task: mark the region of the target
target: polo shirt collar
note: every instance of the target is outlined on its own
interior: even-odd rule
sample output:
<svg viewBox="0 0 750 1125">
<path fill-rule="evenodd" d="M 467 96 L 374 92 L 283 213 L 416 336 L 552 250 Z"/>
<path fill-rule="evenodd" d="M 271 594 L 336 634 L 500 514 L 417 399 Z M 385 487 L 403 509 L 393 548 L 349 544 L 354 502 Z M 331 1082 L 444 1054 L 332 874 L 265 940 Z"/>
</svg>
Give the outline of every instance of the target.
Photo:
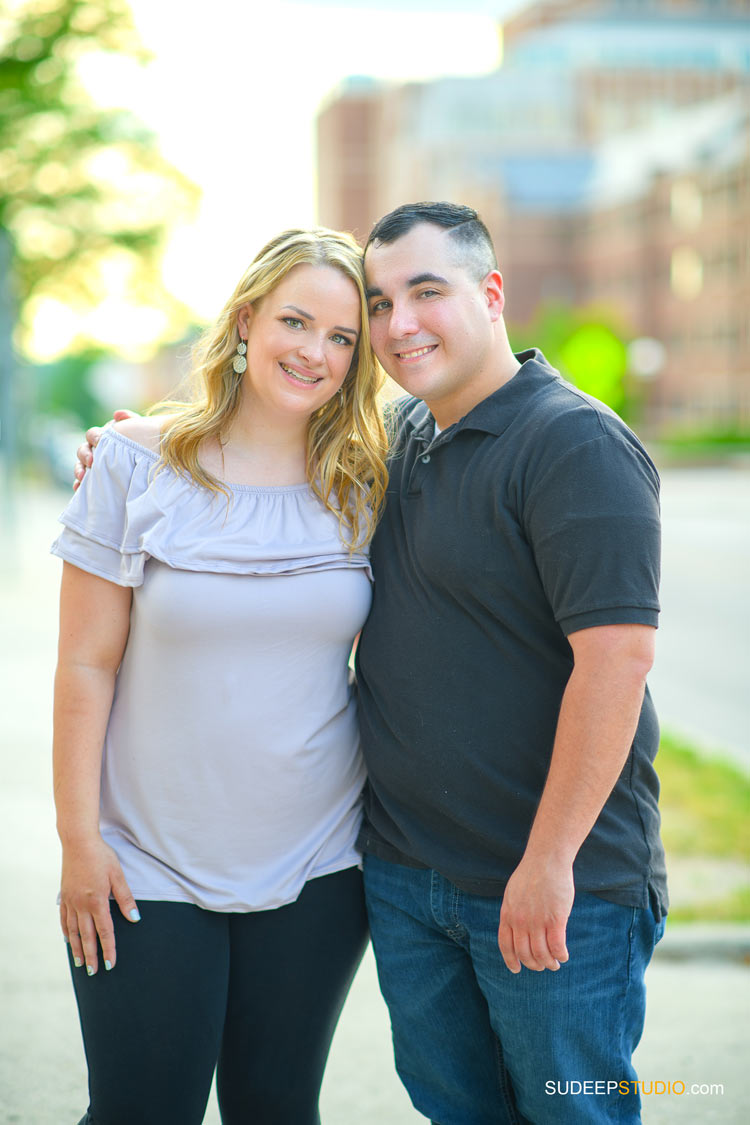
<svg viewBox="0 0 750 1125">
<path fill-rule="evenodd" d="M 540 350 L 533 348 L 516 354 L 521 367 L 509 381 L 479 403 L 455 424 L 447 427 L 440 434 L 438 440 L 449 440 L 461 430 L 468 429 L 483 431 L 498 436 L 511 424 L 520 408 L 528 402 L 529 383 L 536 383 L 539 388 L 560 377 L 557 371 L 551 367 Z M 416 400 L 405 416 L 413 437 L 419 438 L 428 443 L 433 440 L 435 421 L 425 402 L 421 400 Z"/>
<path fill-rule="evenodd" d="M 551 367 L 540 350 L 533 348 L 515 355 L 521 366 L 510 380 L 478 404 L 455 425 L 454 432 L 465 429 L 479 430 L 498 436 L 513 422 L 519 411 L 528 404 L 530 386 L 535 385 L 539 389 L 560 378 L 558 371 Z"/>
<path fill-rule="evenodd" d="M 419 399 L 415 399 L 413 406 L 408 410 L 405 421 L 410 425 L 412 434 L 419 437 L 431 439 L 434 432 L 435 421 L 425 402 Z"/>
</svg>

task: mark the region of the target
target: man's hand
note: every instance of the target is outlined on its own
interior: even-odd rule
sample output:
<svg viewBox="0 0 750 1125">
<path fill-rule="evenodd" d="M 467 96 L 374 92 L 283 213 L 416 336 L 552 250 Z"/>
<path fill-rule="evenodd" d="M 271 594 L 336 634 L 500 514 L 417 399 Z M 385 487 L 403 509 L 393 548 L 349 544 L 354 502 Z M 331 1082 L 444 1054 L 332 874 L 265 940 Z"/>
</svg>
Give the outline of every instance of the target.
<svg viewBox="0 0 750 1125">
<path fill-rule="evenodd" d="M 77 458 L 74 469 L 73 491 L 77 490 L 85 475 L 86 470 L 93 464 L 93 451 L 98 443 L 103 427 L 92 427 L 87 430 L 85 435 L 86 441 L 79 446 L 76 452 Z M 119 421 L 132 417 L 138 417 L 137 413 L 126 409 L 119 409 L 114 412 L 112 421 Z"/>
<path fill-rule="evenodd" d="M 626 761 L 638 723 L 647 673 L 653 661 L 654 627 L 634 623 L 592 627 L 568 636 L 575 662 L 563 696 L 548 775 L 523 856 L 505 889 L 497 941 L 507 967 L 516 974 L 523 965 L 532 970 L 556 969 L 567 959 L 566 926 L 574 901 L 573 861 L 600 813 Z"/>
<path fill-rule="evenodd" d="M 522 965 L 533 971 L 556 970 L 569 958 L 566 943 L 566 927 L 574 897 L 572 866 L 553 862 L 535 866 L 530 860 L 523 859 L 508 882 L 502 904 L 498 937 L 499 948 L 508 969 L 514 973 L 520 972 Z"/>
</svg>

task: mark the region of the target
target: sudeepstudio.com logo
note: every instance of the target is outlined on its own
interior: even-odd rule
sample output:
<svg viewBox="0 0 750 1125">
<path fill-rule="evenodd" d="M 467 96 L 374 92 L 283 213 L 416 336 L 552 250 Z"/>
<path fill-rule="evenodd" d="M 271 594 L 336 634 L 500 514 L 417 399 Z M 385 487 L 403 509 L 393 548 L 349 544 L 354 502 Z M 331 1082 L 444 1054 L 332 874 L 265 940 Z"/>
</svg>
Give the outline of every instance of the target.
<svg viewBox="0 0 750 1125">
<path fill-rule="evenodd" d="M 723 1084 L 694 1083 L 689 1084 L 681 1080 L 618 1080 L 595 1080 L 549 1080 L 545 1082 L 545 1093 L 549 1096 L 610 1096 L 616 1094 L 623 1096 L 638 1094 L 642 1096 L 662 1096 L 666 1095 L 689 1096 L 721 1096 L 725 1093 Z"/>
</svg>

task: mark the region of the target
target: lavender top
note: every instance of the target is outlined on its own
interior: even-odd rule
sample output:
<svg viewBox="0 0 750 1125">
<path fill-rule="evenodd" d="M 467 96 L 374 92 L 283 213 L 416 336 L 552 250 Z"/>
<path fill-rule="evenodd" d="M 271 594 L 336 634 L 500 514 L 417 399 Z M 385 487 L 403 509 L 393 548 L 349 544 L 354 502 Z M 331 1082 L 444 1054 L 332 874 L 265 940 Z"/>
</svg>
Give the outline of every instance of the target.
<svg viewBox="0 0 750 1125">
<path fill-rule="evenodd" d="M 364 775 L 347 663 L 352 640 L 365 621 L 371 598 L 368 561 L 364 553 L 349 554 L 339 539 L 338 522 L 306 485 L 277 487 L 231 486 L 231 504 L 166 468 L 155 474 L 158 455 L 109 428 L 99 441 L 92 469 L 61 516 L 64 528 L 51 551 L 79 568 L 133 590 L 130 633 L 119 673 L 103 750 L 100 824 L 103 838 L 115 848 L 135 898 L 190 902 L 219 912 L 269 909 L 295 900 L 307 880 L 357 864 L 356 840 Z"/>
</svg>

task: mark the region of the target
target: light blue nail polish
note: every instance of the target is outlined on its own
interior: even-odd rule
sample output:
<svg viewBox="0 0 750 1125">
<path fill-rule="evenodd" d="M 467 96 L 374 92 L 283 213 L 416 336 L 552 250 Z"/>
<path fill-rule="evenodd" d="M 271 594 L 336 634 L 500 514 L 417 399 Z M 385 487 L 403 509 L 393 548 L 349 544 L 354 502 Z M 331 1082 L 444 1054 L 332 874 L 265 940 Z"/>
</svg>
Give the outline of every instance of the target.
<svg viewBox="0 0 750 1125">
<path fill-rule="evenodd" d="M 111 971 L 112 967 L 112 965 L 110 961 L 109 960 L 105 960 L 104 964 L 106 972 L 107 971 Z"/>
<path fill-rule="evenodd" d="M 74 961 L 75 967 L 79 968 L 83 966 L 83 962 L 81 958 L 76 956 L 75 958 L 74 956 Z"/>
<path fill-rule="evenodd" d="M 139 912 L 135 907 L 129 912 L 129 917 L 131 921 L 136 922 L 140 921 L 140 916 Z"/>
<path fill-rule="evenodd" d="M 94 975 L 94 970 L 92 966 L 88 965 L 87 964 L 86 969 L 87 973 L 90 977 Z"/>
</svg>

